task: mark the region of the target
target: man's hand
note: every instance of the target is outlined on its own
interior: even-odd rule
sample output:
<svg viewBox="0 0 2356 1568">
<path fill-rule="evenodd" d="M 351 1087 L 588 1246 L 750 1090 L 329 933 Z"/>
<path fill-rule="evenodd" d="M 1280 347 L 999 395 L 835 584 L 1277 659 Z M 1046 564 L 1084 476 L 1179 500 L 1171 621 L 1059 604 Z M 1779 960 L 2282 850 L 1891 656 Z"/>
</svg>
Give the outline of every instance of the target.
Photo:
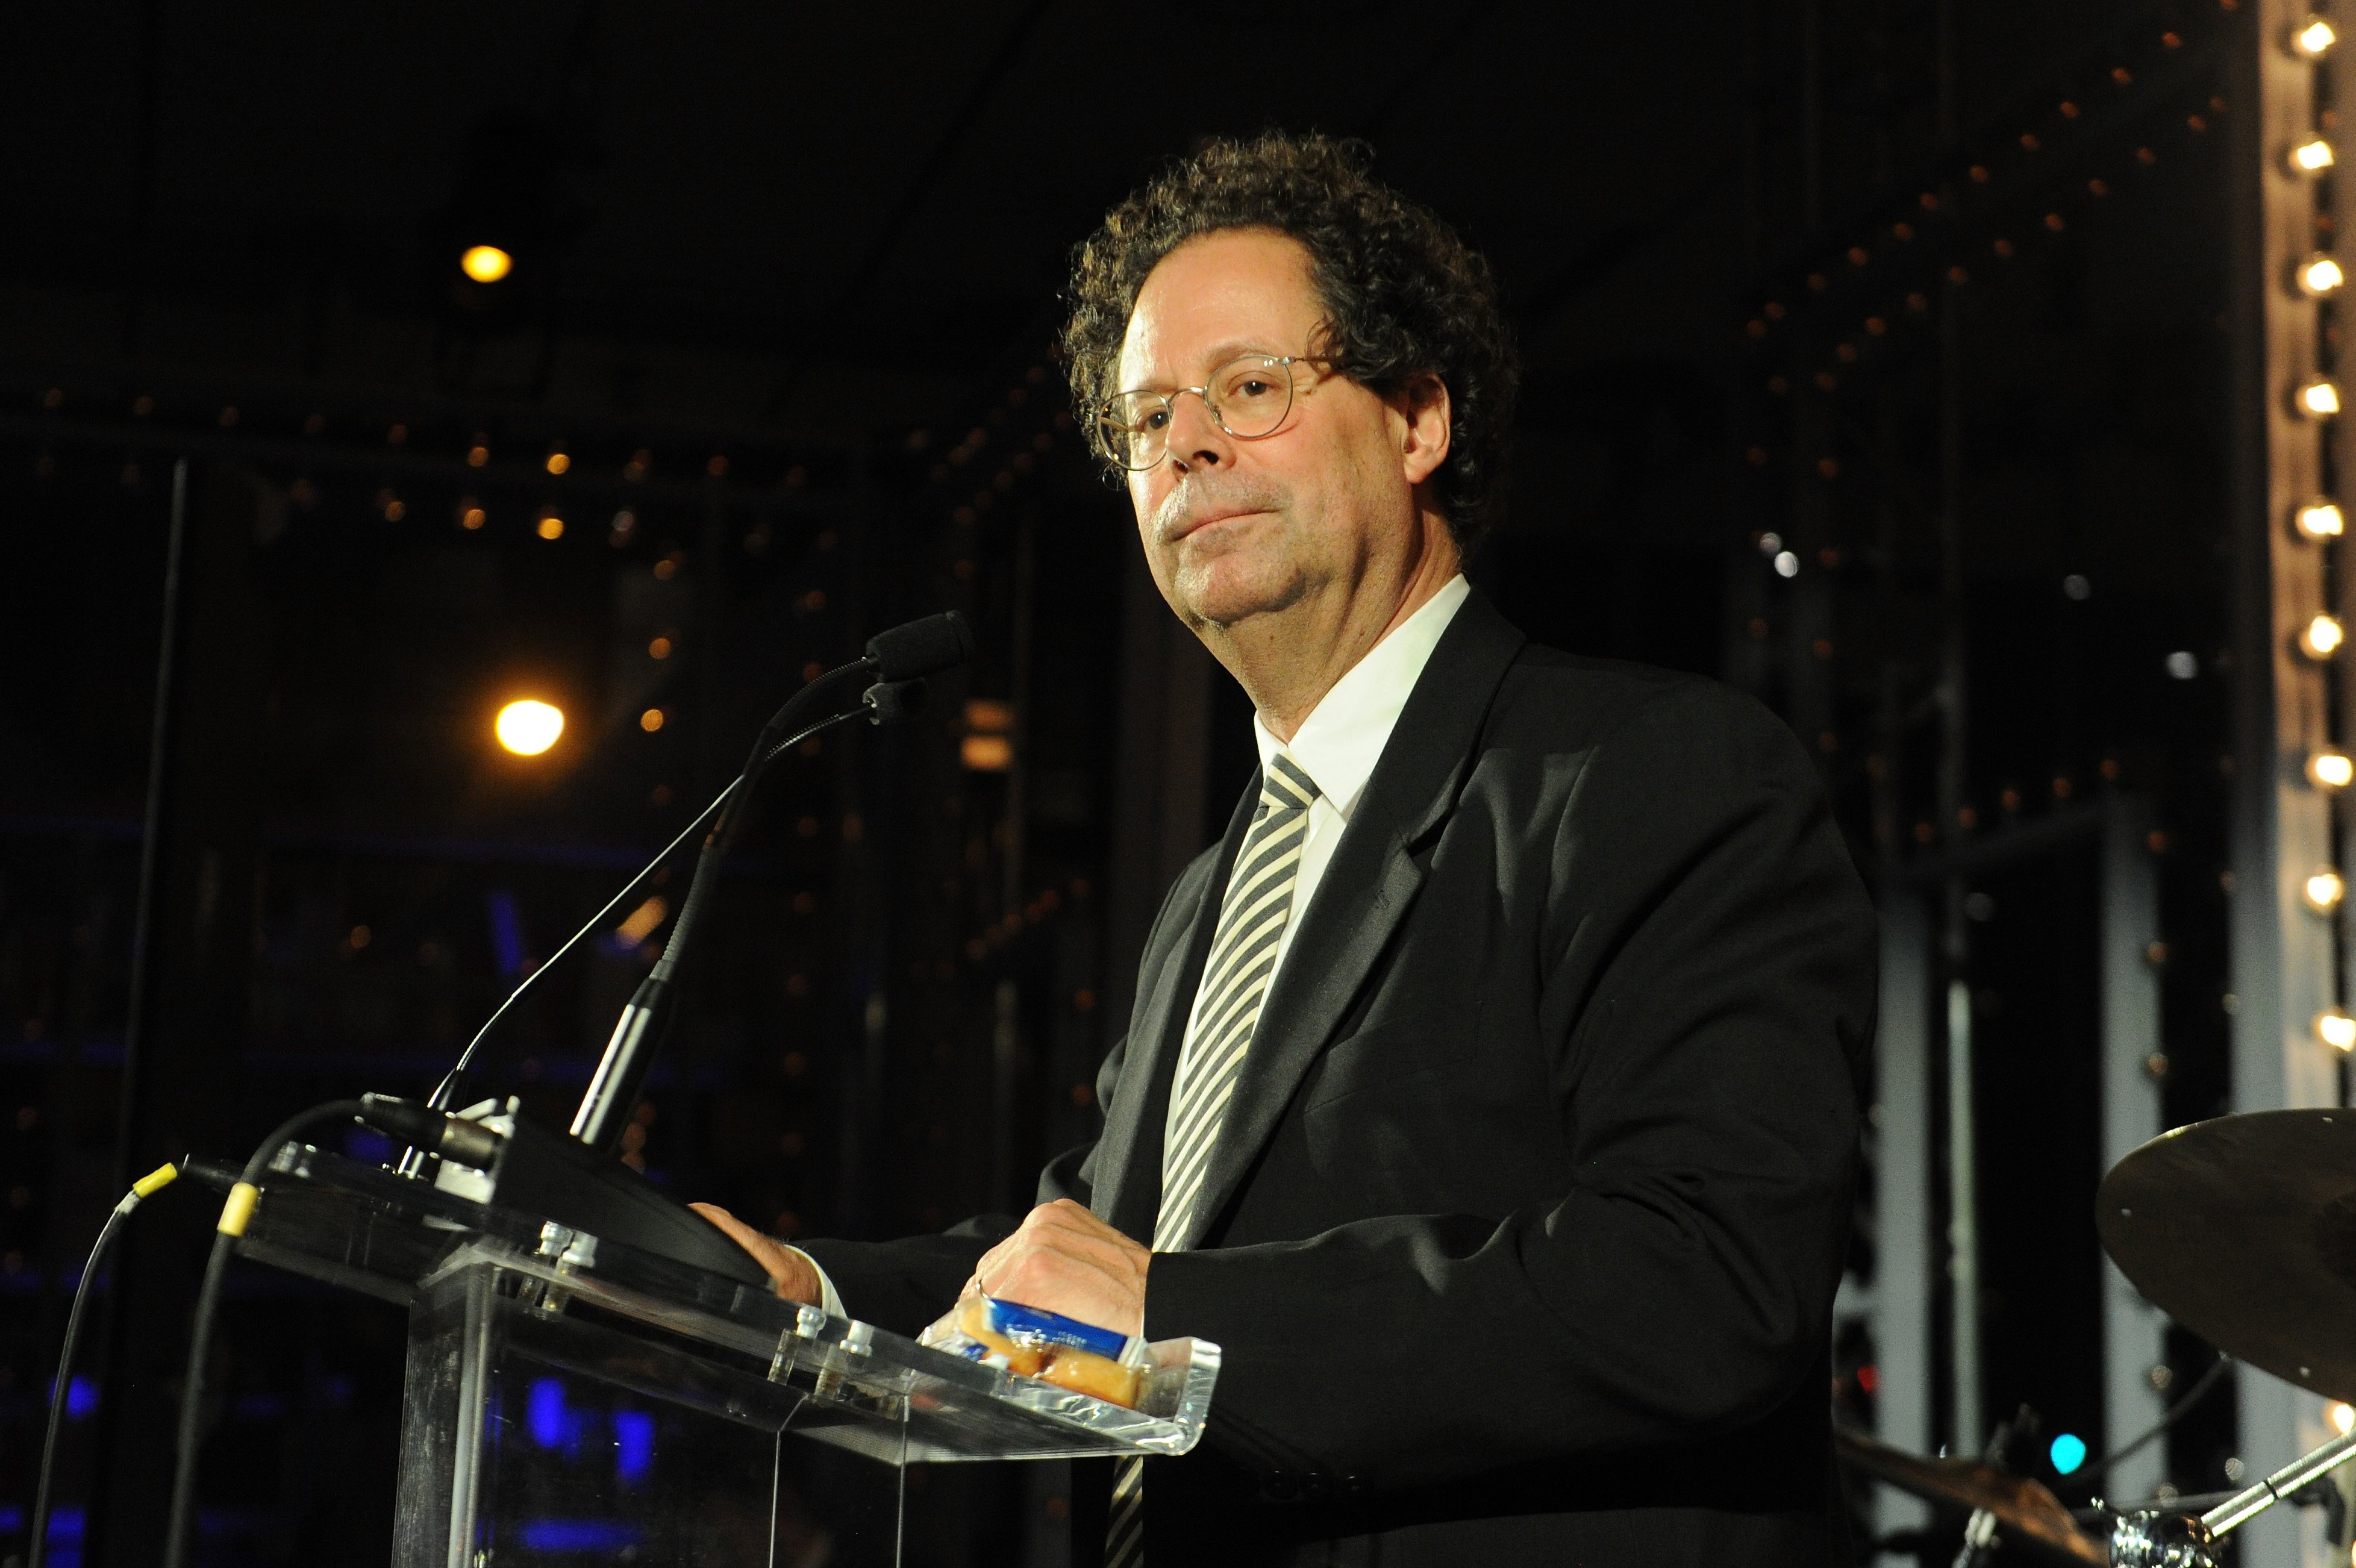
<svg viewBox="0 0 2356 1568">
<path fill-rule="evenodd" d="M 816 1269 L 805 1257 L 748 1226 L 721 1208 L 708 1203 L 691 1203 L 687 1206 L 734 1239 L 762 1265 L 771 1278 L 775 1293 L 780 1297 L 808 1305 L 821 1305 L 822 1287 Z"/>
<path fill-rule="evenodd" d="M 1141 1334 L 1149 1251 L 1073 1200 L 1061 1199 L 1032 1209 L 1015 1232 L 982 1256 L 966 1289 L 1130 1336 Z"/>
</svg>

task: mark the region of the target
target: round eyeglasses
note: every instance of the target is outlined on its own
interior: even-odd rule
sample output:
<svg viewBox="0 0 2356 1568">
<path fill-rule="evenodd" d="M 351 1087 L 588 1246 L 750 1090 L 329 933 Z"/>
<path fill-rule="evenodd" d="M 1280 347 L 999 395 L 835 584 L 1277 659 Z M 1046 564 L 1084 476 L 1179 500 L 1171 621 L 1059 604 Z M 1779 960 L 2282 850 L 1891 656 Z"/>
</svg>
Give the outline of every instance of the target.
<svg viewBox="0 0 2356 1568">
<path fill-rule="evenodd" d="M 1174 419 L 1176 399 L 1189 392 L 1199 395 L 1214 421 L 1229 435 L 1237 439 L 1255 439 L 1273 434 L 1288 415 L 1293 397 L 1293 364 L 1309 361 L 1306 356 L 1276 356 L 1256 353 L 1238 357 L 1216 368 L 1205 385 L 1160 391 L 1124 391 L 1107 399 L 1098 414 L 1098 430 L 1106 450 L 1115 464 L 1133 473 L 1151 469 L 1166 456 L 1169 430 Z"/>
</svg>

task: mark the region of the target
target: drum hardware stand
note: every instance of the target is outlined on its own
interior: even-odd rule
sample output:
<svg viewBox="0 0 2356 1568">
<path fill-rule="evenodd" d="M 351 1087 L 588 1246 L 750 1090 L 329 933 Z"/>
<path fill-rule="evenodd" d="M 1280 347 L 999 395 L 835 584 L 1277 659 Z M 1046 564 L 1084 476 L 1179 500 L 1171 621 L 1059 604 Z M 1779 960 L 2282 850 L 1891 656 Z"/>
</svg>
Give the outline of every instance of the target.
<svg viewBox="0 0 2356 1568">
<path fill-rule="evenodd" d="M 2217 1557 L 2209 1550 L 2216 1540 L 2356 1455 L 2356 1433 L 2329 1441 L 2201 1515 L 2147 1510 L 2121 1516 L 2115 1526 L 2111 1545 L 2112 1563 L 2119 1568 L 2217 1568 Z"/>
</svg>

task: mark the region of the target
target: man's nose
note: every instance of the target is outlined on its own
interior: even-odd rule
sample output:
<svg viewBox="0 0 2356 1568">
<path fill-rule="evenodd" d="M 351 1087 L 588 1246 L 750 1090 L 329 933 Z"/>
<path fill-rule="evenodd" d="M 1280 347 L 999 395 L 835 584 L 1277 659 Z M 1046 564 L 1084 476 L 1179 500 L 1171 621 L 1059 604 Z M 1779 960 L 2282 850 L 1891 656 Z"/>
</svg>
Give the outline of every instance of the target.
<svg viewBox="0 0 2356 1568">
<path fill-rule="evenodd" d="M 1174 470 L 1183 474 L 1196 467 L 1214 467 L 1232 460 L 1232 439 L 1213 416 L 1204 394 L 1191 391 L 1180 393 L 1173 402 L 1171 428 L 1168 433 L 1167 451 Z"/>
</svg>

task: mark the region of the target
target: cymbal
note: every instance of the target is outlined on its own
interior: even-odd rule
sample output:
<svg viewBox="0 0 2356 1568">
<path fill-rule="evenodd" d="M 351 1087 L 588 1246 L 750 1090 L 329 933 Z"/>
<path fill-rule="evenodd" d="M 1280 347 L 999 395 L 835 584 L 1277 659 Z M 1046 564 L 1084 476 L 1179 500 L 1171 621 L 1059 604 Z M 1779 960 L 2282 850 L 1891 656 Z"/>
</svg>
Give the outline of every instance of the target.
<svg viewBox="0 0 2356 1568">
<path fill-rule="evenodd" d="M 2356 1399 L 2356 1344 L 2345 1328 L 2356 1316 L 2356 1111 L 2319 1108 L 2237 1114 L 2178 1128 L 2130 1153 L 2105 1176 L 2098 1192 L 2097 1227 L 2108 1255 L 2143 1294 L 2182 1325 L 2241 1360 L 2335 1401 Z"/>
<path fill-rule="evenodd" d="M 1835 1426 L 1835 1443 L 1839 1457 L 1914 1496 L 1969 1511 L 1984 1509 L 1993 1515 L 2013 1541 L 2040 1548 L 2049 1554 L 2097 1568 L 2107 1568 L 2109 1554 L 2106 1543 L 2083 1530 L 2050 1490 L 2031 1478 L 2007 1475 L 1975 1460 L 1923 1458 L 1880 1443 L 1864 1434 Z"/>
</svg>

